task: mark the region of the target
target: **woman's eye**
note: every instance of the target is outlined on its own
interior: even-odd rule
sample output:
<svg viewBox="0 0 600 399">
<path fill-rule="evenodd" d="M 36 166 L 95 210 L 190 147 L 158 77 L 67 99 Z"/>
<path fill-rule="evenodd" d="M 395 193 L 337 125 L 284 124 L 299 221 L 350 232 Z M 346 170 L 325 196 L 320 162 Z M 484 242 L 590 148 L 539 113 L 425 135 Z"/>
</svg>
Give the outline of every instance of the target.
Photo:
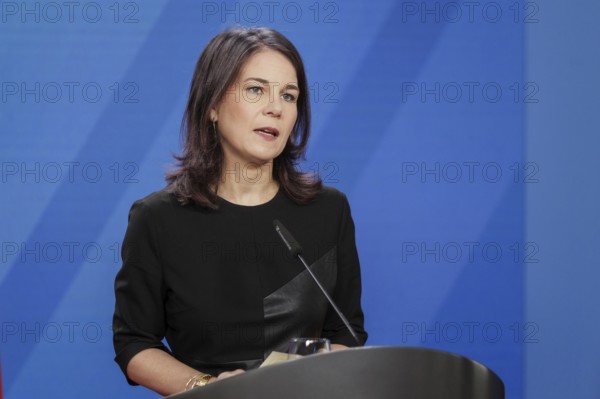
<svg viewBox="0 0 600 399">
<path fill-rule="evenodd" d="M 246 89 L 249 93 L 257 95 L 259 95 L 263 93 L 263 91 L 262 87 L 256 86 L 251 86 Z"/>
<path fill-rule="evenodd" d="M 296 96 L 293 95 L 288 93 L 284 93 L 282 96 L 285 101 L 292 102 L 296 102 Z"/>
</svg>

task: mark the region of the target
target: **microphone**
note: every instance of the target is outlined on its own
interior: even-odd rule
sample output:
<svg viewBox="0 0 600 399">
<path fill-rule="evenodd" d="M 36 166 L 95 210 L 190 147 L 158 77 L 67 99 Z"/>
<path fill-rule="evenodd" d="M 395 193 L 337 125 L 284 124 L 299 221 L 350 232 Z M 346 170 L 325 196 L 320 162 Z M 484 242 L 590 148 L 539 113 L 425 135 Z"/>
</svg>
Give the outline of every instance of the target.
<svg viewBox="0 0 600 399">
<path fill-rule="evenodd" d="M 301 262 L 310 275 L 316 283 L 346 327 L 358 345 L 362 345 L 355 332 L 344 315 L 339 309 L 320 282 L 310 269 L 308 265 L 302 256 L 302 248 L 280 221 L 276 219 L 273 221 L 273 225 L 276 231 L 293 257 L 297 257 Z"/>
</svg>

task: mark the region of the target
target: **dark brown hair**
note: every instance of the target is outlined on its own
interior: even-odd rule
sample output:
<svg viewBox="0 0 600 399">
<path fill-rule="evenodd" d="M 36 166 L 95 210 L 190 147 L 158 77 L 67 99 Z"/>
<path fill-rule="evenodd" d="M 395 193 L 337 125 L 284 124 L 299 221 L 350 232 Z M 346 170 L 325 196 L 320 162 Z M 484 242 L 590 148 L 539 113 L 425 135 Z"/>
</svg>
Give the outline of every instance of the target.
<svg viewBox="0 0 600 399">
<path fill-rule="evenodd" d="M 193 203 L 213 209 L 217 209 L 217 196 L 210 187 L 217 187 L 222 174 L 223 150 L 210 118 L 210 109 L 220 103 L 228 89 L 236 80 L 244 64 L 253 54 L 266 49 L 278 51 L 292 63 L 296 71 L 299 90 L 297 105 L 298 116 L 288 141 L 283 151 L 273 162 L 273 178 L 277 180 L 291 199 L 299 204 L 308 203 L 322 188 L 321 179 L 297 170 L 297 162 L 305 157 L 306 148 L 310 132 L 310 108 L 308 86 L 303 63 L 298 51 L 288 39 L 277 31 L 267 28 L 242 28 L 236 27 L 220 33 L 211 40 L 202 53 L 196 65 L 191 84 L 189 98 L 183 118 L 181 130 L 184 142 L 183 155 L 174 155 L 178 162 L 177 168 L 167 173 L 167 191 L 174 193 L 182 204 Z"/>
</svg>

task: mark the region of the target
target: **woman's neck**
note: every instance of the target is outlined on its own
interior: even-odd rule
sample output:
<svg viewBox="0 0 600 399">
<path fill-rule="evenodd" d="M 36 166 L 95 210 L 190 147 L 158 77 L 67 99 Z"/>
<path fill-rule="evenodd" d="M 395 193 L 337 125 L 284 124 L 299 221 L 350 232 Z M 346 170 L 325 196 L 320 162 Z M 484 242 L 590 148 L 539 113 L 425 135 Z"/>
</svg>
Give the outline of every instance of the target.
<svg viewBox="0 0 600 399">
<path fill-rule="evenodd" d="M 230 162 L 226 162 L 223 167 L 221 177 L 217 191 L 217 195 L 226 200 L 235 204 L 248 206 L 259 205 L 267 202 L 275 196 L 279 188 L 279 183 L 273 179 L 273 163 L 270 162 L 260 165 L 252 163 Z"/>
</svg>

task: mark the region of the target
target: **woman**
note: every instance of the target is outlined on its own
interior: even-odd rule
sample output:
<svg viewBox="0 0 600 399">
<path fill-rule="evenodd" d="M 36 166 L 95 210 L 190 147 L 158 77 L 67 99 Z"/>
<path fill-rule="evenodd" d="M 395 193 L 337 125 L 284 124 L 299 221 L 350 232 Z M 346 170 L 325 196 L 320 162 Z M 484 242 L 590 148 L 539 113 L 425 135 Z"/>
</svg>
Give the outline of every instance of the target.
<svg viewBox="0 0 600 399">
<path fill-rule="evenodd" d="M 295 163 L 304 156 L 309 135 L 310 115 L 308 89 L 303 63 L 295 47 L 280 33 L 266 28 L 236 28 L 217 35 L 206 47 L 196 65 L 184 120 L 185 147 L 177 169 L 168 174 L 166 188 L 134 203 L 131 209 L 122 251 L 123 265 L 115 281 L 116 304 L 113 325 L 116 360 L 131 384 L 141 384 L 165 395 L 207 384 L 258 366 L 272 350 L 285 351 L 289 338 L 301 336 L 321 336 L 331 339 L 333 350 L 357 344 L 297 259 L 292 258 L 272 227 L 272 220 L 279 219 L 303 246 L 304 256 L 356 331 L 362 344 L 366 341 L 360 298 L 361 292 L 360 270 L 354 238 L 354 227 L 346 197 L 341 193 L 296 170 Z M 168 341 L 169 350 L 162 344 L 163 337 Z"/>
</svg>

